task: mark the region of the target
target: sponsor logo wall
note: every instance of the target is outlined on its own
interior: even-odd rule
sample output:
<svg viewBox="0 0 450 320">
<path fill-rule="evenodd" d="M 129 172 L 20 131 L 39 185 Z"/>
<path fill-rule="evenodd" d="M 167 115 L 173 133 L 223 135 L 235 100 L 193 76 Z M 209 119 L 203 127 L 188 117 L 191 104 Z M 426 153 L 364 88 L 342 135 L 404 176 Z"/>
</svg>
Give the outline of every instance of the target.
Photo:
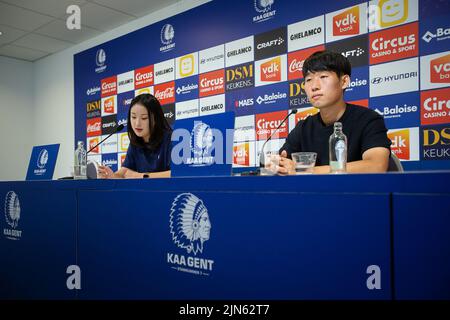
<svg viewBox="0 0 450 320">
<path fill-rule="evenodd" d="M 127 71 L 107 76 L 82 88 L 85 113 L 83 120 L 86 129 L 84 135 L 88 147 L 95 144 L 121 124 L 125 124 L 131 100 L 137 95 L 143 93 L 153 93 L 161 103 L 164 115 L 172 126 L 176 120 L 231 111 L 235 112 L 236 118 L 233 163 L 235 167 L 252 167 L 258 164 L 259 147 L 290 109 L 298 109 L 298 113 L 290 118 L 278 132 L 273 144 L 276 148 L 298 122 L 319 112 L 310 103 L 304 90 L 303 63 L 308 56 L 317 51 L 326 49 L 336 51 L 349 59 L 352 65 L 351 83 L 345 92 L 345 101 L 358 103 L 375 111 L 384 117 L 393 144 L 391 149 L 403 161 L 415 161 L 418 166 L 426 160 L 449 160 L 450 90 L 450 13 L 419 20 L 421 0 L 379 0 L 363 2 L 352 6 L 344 5 L 340 8 L 335 4 L 329 12 L 324 2 L 322 13 L 287 24 L 282 22 L 280 10 L 281 0 L 265 2 L 246 0 L 252 14 L 248 18 L 249 23 L 262 28 L 262 32 L 249 35 L 242 30 L 242 36 L 223 43 L 211 42 L 209 46 L 183 50 L 177 32 L 181 27 L 173 23 L 164 23 L 158 26 L 159 58 Z M 102 162 L 120 168 L 126 149 L 122 137 L 127 128 L 91 153 L 102 156 Z M 105 74 L 111 67 L 109 51 L 99 46 L 95 51 L 105 67 Z M 98 69 L 95 58 L 91 63 Z M 205 29 L 214 29 L 210 24 Z M 168 54 L 177 52 L 176 56 Z"/>
</svg>

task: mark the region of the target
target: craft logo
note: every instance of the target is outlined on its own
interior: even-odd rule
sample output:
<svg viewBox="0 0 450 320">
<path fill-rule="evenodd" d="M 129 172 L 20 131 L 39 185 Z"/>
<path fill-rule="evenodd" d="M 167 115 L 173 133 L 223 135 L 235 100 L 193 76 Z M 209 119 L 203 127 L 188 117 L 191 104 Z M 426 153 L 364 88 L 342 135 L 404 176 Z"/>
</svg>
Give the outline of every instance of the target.
<svg viewBox="0 0 450 320">
<path fill-rule="evenodd" d="M 145 67 L 141 68 L 135 70 L 135 89 L 137 89 L 153 85 L 154 81 L 154 65 L 150 65 Z"/>
<path fill-rule="evenodd" d="M 401 130 L 396 130 L 388 132 L 388 137 L 391 141 L 392 142 L 391 147 L 392 152 L 400 159 L 403 160 L 410 160 L 410 133 L 409 129 L 403 129 Z"/>
<path fill-rule="evenodd" d="M 18 195 L 14 191 L 10 191 L 6 194 L 4 206 L 4 210 L 6 222 L 11 228 L 4 228 L 3 233 L 6 238 L 12 240 L 20 240 L 22 234 L 22 230 L 17 229 L 19 221 L 21 217 L 21 212 L 20 201 Z"/>
<path fill-rule="evenodd" d="M 230 91 L 240 89 L 246 88 L 254 86 L 254 67 L 253 63 L 246 64 L 232 67 L 226 69 L 226 91 Z"/>
<path fill-rule="evenodd" d="M 180 249 L 186 250 L 188 255 L 171 253 L 167 253 L 167 262 L 173 270 L 199 275 L 208 275 L 212 272 L 214 260 L 202 258 L 196 256 L 203 253 L 205 242 L 210 239 L 211 223 L 208 211 L 203 201 L 191 193 L 182 193 L 175 198 L 172 203 L 169 216 L 169 228 L 173 243 Z"/>
<path fill-rule="evenodd" d="M 99 49 L 96 53 L 96 62 L 97 68 L 95 68 L 95 72 L 98 73 L 100 73 L 104 71 L 107 67 L 106 63 L 105 65 L 106 59 L 106 53 L 103 49 Z"/>
<path fill-rule="evenodd" d="M 214 71 L 200 75 L 199 79 L 200 87 L 199 96 L 202 97 L 219 94 L 225 93 L 225 72 L 222 68 L 221 70 Z"/>
<path fill-rule="evenodd" d="M 424 125 L 434 124 L 449 123 L 450 121 L 450 88 L 445 89 L 428 91 L 421 91 L 421 124 Z"/>
<path fill-rule="evenodd" d="M 272 18 L 276 15 L 276 10 L 272 10 L 275 0 L 254 0 L 254 9 L 259 14 L 253 17 L 253 22 L 258 23 L 268 20 Z"/>
<path fill-rule="evenodd" d="M 87 137 L 89 137 L 101 135 L 102 131 L 101 124 L 101 119 L 100 117 L 98 118 L 89 119 L 87 120 L 86 129 Z"/>
<path fill-rule="evenodd" d="M 101 97 L 103 97 L 117 94 L 117 82 L 116 84 L 117 77 L 115 76 L 111 76 L 113 77 L 106 78 L 101 80 Z"/>
<path fill-rule="evenodd" d="M 422 127 L 423 147 L 423 153 L 422 155 L 424 160 L 450 160 L 450 124 L 443 125 L 427 127 Z"/>
<path fill-rule="evenodd" d="M 430 61 L 430 82 L 433 83 L 449 83 L 450 85 L 450 54 L 447 54 L 447 55 L 434 59 Z"/>
<path fill-rule="evenodd" d="M 325 50 L 325 46 L 322 45 L 303 50 L 292 52 L 288 54 L 288 80 L 296 79 L 299 78 L 303 78 L 303 66 L 304 62 L 309 56 L 315 52 Z"/>
<path fill-rule="evenodd" d="M 359 18 L 359 6 L 355 6 L 333 17 L 333 36 L 339 36 L 358 35 L 360 27 L 359 24 L 360 23 Z"/>
<path fill-rule="evenodd" d="M 155 85 L 154 90 L 155 90 L 155 94 L 154 95 L 159 101 L 161 105 L 163 105 L 176 102 L 175 101 L 175 87 L 174 89 L 175 83 L 176 82 L 172 81 L 170 82 L 158 85 Z"/>
<path fill-rule="evenodd" d="M 279 111 L 275 112 L 262 114 L 258 114 L 255 116 L 256 126 L 256 134 L 257 140 L 266 140 L 269 136 L 273 134 L 273 139 L 286 138 L 288 133 L 288 127 L 287 122 L 284 122 L 276 132 L 275 131 L 276 129 L 287 115 L 287 111 Z"/>
<path fill-rule="evenodd" d="M 97 101 L 88 102 L 86 105 L 86 109 L 87 113 L 86 116 L 89 120 L 89 118 L 93 118 L 100 117 L 101 115 L 101 100 L 95 100 Z"/>
<path fill-rule="evenodd" d="M 105 135 L 113 133 L 115 133 L 115 129 L 117 126 L 117 117 L 114 113 L 114 115 L 106 116 L 102 117 L 102 134 Z M 105 144 L 106 146 L 106 141 Z"/>
<path fill-rule="evenodd" d="M 418 55 L 418 45 L 417 41 L 418 37 L 418 23 L 413 23 L 407 25 L 391 29 L 381 31 L 370 34 L 370 63 L 373 64 L 406 58 L 416 56 Z"/>
<path fill-rule="evenodd" d="M 311 104 L 306 94 L 305 89 L 305 84 L 303 79 L 298 79 L 300 80 L 296 80 L 289 82 L 289 108 L 295 108 L 304 107 Z"/>
<path fill-rule="evenodd" d="M 286 39 L 287 31 L 286 27 L 282 27 L 277 29 L 267 32 L 260 34 L 254 36 L 255 50 L 255 54 L 254 59 L 259 60 L 267 58 L 286 53 L 287 49 L 287 43 Z"/>
<path fill-rule="evenodd" d="M 174 40 L 175 34 L 174 27 L 170 24 L 166 24 L 162 27 L 160 35 L 163 46 L 160 47 L 160 51 L 163 52 L 167 52 L 175 48 L 175 44 Z"/>
<path fill-rule="evenodd" d="M 250 162 L 249 145 L 249 141 L 245 143 L 239 144 L 234 146 L 233 149 L 233 164 L 243 166 L 249 166 Z"/>
<path fill-rule="evenodd" d="M 170 104 L 162 106 L 162 108 L 164 116 L 169 124 L 169 125 L 173 125 L 173 124 L 175 120 L 175 104 Z"/>
<path fill-rule="evenodd" d="M 356 67 L 363 66 L 368 66 L 368 61 L 369 51 L 367 46 L 368 40 L 367 34 L 361 36 L 349 38 L 341 41 L 337 41 L 330 43 L 326 45 L 327 50 L 340 53 L 349 60 L 352 67 L 352 69 Z"/>
</svg>

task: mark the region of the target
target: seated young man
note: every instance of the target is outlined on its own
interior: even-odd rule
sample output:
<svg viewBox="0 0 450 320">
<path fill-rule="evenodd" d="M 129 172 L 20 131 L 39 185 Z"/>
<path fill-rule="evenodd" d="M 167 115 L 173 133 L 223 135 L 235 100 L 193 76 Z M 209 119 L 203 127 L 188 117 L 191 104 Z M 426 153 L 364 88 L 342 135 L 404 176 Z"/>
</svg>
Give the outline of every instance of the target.
<svg viewBox="0 0 450 320">
<path fill-rule="evenodd" d="M 285 143 L 280 150 L 280 158 L 277 170 L 278 174 L 295 174 L 295 164 L 290 158 L 292 153 L 304 151 L 317 152 L 317 158 L 314 173 L 329 173 L 329 137 L 334 132 L 333 124 L 338 121 L 342 123 L 344 133 L 347 137 L 348 143 L 347 150 L 347 172 L 386 172 L 389 162 L 391 141 L 387 138 L 387 130 L 382 117 L 373 110 L 363 107 L 346 103 L 343 98 L 345 89 L 350 85 L 351 66 L 347 58 L 338 53 L 327 51 L 320 51 L 313 54 L 304 61 L 303 72 L 305 79 L 305 90 L 309 100 L 314 107 L 321 111 L 315 115 L 308 117 L 298 123 L 288 136 Z"/>
</svg>

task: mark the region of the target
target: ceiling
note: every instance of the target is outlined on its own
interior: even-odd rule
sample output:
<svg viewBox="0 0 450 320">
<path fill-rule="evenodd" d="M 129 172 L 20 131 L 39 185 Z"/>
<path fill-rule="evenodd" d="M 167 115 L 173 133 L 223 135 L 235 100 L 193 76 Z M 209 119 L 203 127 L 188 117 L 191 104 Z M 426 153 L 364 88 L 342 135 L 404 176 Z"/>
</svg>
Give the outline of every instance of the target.
<svg viewBox="0 0 450 320">
<path fill-rule="evenodd" d="M 44 57 L 111 30 L 121 25 L 174 4 L 183 0 L 0 0 L 0 55 L 28 61 L 35 61 Z M 66 13 L 66 8 L 71 5 L 79 5 L 81 12 L 81 30 L 69 30 L 66 25 L 66 19 L 71 15 Z"/>
</svg>

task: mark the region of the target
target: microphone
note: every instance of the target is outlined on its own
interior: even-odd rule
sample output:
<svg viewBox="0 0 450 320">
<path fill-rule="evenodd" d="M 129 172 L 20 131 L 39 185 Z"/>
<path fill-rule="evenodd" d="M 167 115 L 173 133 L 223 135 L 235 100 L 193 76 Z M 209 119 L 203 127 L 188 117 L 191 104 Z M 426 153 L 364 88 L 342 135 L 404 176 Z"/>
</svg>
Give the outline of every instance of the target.
<svg viewBox="0 0 450 320">
<path fill-rule="evenodd" d="M 101 144 L 111 136 L 116 133 L 120 131 L 125 127 L 123 126 L 125 125 L 121 124 L 115 129 L 115 131 L 110 134 L 101 141 L 98 143 L 88 151 L 87 152 L 86 154 L 88 154 L 98 146 Z"/>
<path fill-rule="evenodd" d="M 86 167 L 87 175 L 88 179 L 96 179 L 97 177 L 97 168 L 95 164 L 91 163 L 87 163 L 87 169 Z M 124 124 L 120 124 L 114 131 L 114 132 L 110 134 L 101 141 L 98 143 L 88 151 L 87 150 L 86 155 L 114 134 L 120 131 L 124 128 Z M 66 177 L 58 178 L 58 180 L 73 180 L 74 178 L 73 176 L 70 176 Z"/>
<path fill-rule="evenodd" d="M 289 117 L 290 115 L 295 114 L 297 113 L 297 109 L 294 109 L 289 112 L 289 113 L 280 123 L 278 126 L 271 134 L 266 140 L 262 146 L 259 158 L 260 167 L 264 167 L 265 163 L 265 160 L 263 156 L 262 156 L 264 153 L 264 149 L 266 145 L 271 139 L 272 137 Z"/>
</svg>

